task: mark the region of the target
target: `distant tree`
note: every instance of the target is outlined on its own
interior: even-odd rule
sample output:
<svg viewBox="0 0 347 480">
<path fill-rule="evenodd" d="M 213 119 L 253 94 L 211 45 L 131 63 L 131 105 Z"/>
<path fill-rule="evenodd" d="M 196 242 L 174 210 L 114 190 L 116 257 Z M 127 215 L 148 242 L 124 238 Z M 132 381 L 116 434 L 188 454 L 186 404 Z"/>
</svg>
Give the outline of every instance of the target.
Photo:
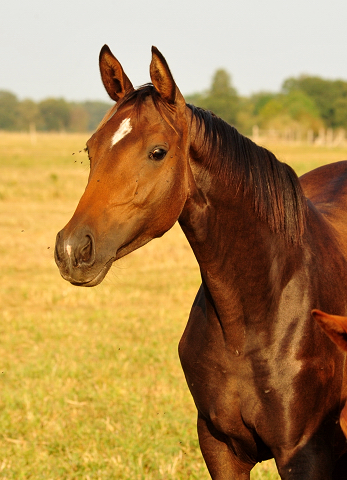
<svg viewBox="0 0 347 480">
<path fill-rule="evenodd" d="M 38 106 L 39 110 L 41 124 L 40 125 L 40 129 L 50 131 L 57 131 L 68 130 L 70 119 L 70 109 L 68 103 L 63 99 L 48 98 L 48 99 L 41 101 Z"/>
<path fill-rule="evenodd" d="M 235 123 L 234 124 L 240 132 L 245 135 L 251 135 L 252 133 L 253 126 L 258 123 L 257 118 L 255 114 L 255 104 L 252 97 L 239 97 L 238 102 L 239 107 L 238 110 Z"/>
<path fill-rule="evenodd" d="M 285 80 L 282 86 L 282 92 L 287 95 L 294 91 L 301 91 L 314 100 L 320 115 L 327 127 L 333 127 L 346 126 L 346 123 L 342 120 L 344 116 L 341 111 L 341 108 L 344 102 L 340 100 L 347 99 L 347 82 L 342 80 L 328 80 L 315 76 L 302 75 L 297 78 L 289 78 Z"/>
<path fill-rule="evenodd" d="M 16 122 L 17 118 L 16 116 L 18 101 L 17 97 L 13 93 L 4 90 L 0 90 L 0 129 L 9 130 L 14 130 L 16 127 Z"/>
<path fill-rule="evenodd" d="M 89 125 L 89 115 L 88 111 L 84 108 L 82 104 L 78 103 L 69 103 L 70 112 L 69 127 L 68 126 L 69 131 L 74 132 L 86 132 L 90 129 L 88 127 Z"/>
<path fill-rule="evenodd" d="M 278 94 L 270 100 L 259 110 L 258 119 L 260 126 L 267 128 L 283 129 L 287 128 L 318 131 L 323 125 L 318 109 L 313 99 L 300 90 L 294 90 L 286 95 L 282 94 Z"/>
<path fill-rule="evenodd" d="M 29 99 L 25 99 L 25 100 L 18 102 L 17 106 L 16 115 L 16 129 L 22 131 L 28 131 L 32 127 L 36 127 L 39 121 L 39 112 L 38 105 L 33 101 Z"/>
<path fill-rule="evenodd" d="M 251 95 L 250 97 L 239 97 L 238 101 L 239 105 L 237 116 L 235 124 L 238 129 L 242 133 L 246 135 L 251 135 L 255 125 L 259 125 L 260 122 L 259 117 L 259 113 L 266 104 L 271 100 L 276 97 L 277 94 L 270 92 L 260 92 Z"/>
<path fill-rule="evenodd" d="M 235 124 L 237 119 L 237 115 L 239 108 L 239 100 L 236 89 L 232 85 L 231 77 L 227 71 L 223 69 L 219 69 L 215 73 L 212 80 L 210 89 L 201 94 L 194 94 L 186 97 L 187 102 L 211 111 L 215 114 L 231 124 Z"/>
<path fill-rule="evenodd" d="M 94 131 L 97 127 L 108 110 L 111 108 L 112 104 L 110 103 L 98 101 L 85 101 L 81 105 L 88 113 L 89 118 L 88 125 L 88 131 Z"/>
<path fill-rule="evenodd" d="M 236 97 L 237 95 L 235 88 L 232 86 L 231 77 L 227 71 L 223 69 L 218 69 L 213 76 L 212 81 L 211 87 L 209 92 L 211 96 L 217 96 L 215 97 L 222 96 L 220 97 L 227 96 L 232 96 Z"/>
<path fill-rule="evenodd" d="M 266 92 L 262 91 L 251 95 L 250 100 L 252 102 L 253 106 L 253 113 L 256 117 L 262 109 L 266 104 L 277 96 L 277 94 L 272 92 Z"/>
<path fill-rule="evenodd" d="M 345 128 L 347 129 L 347 98 L 345 97 L 340 97 L 335 101 L 334 106 L 334 122 L 336 127 L 340 127 Z"/>
<path fill-rule="evenodd" d="M 266 92 L 259 92 L 247 97 L 240 97 L 232 83 L 231 75 L 225 69 L 217 69 L 213 75 L 209 89 L 203 92 L 197 92 L 186 96 L 187 102 L 211 111 L 215 114 L 236 127 L 244 134 L 251 134 L 254 125 L 264 128 L 306 130 L 318 131 L 322 126 L 336 128 L 347 128 L 347 81 L 339 80 L 328 80 L 315 76 L 302 75 L 296 78 L 292 77 L 285 80 L 280 93 Z M 112 105 L 107 102 L 96 101 L 76 102 L 67 102 L 62 98 L 49 98 L 37 103 L 27 99 L 20 102 L 12 92 L 0 90 L 0 129 L 25 131 L 35 125 L 38 130 L 83 132 L 94 131 Z"/>
</svg>

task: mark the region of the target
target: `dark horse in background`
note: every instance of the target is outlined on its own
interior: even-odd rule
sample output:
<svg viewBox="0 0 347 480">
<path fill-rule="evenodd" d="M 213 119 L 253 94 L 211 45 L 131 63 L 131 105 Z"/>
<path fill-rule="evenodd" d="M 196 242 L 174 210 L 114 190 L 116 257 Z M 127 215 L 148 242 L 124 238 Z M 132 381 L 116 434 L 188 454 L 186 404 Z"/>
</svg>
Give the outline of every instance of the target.
<svg viewBox="0 0 347 480">
<path fill-rule="evenodd" d="M 347 317 L 340 316 L 334 315 L 330 315 L 324 312 L 317 310 L 312 311 L 313 316 L 318 323 L 325 332 L 331 339 L 335 343 L 345 352 L 347 352 Z M 346 403 L 340 415 L 340 421 L 341 427 L 347 439 L 347 405 Z"/>
<path fill-rule="evenodd" d="M 150 68 L 151 83 L 136 90 L 107 46 L 100 53 L 101 76 L 108 94 L 116 102 L 87 143 L 90 165 L 88 184 L 72 218 L 57 237 L 55 255 L 62 276 L 76 286 L 94 286 L 102 281 L 113 262 L 166 232 L 178 220 L 200 265 L 202 283 L 192 307 L 188 323 L 179 345 L 180 360 L 198 411 L 198 432 L 201 450 L 213 480 L 249 479 L 252 467 L 258 462 L 274 457 L 282 480 L 323 480 L 347 478 L 346 442 L 338 420 L 346 399 L 345 355 L 324 333 L 312 317 L 312 308 L 339 315 L 347 314 L 346 259 L 347 165 L 343 162 L 323 167 L 305 175 L 300 183 L 292 169 L 267 150 L 254 144 L 212 113 L 186 104 L 161 53 L 153 46 Z"/>
</svg>

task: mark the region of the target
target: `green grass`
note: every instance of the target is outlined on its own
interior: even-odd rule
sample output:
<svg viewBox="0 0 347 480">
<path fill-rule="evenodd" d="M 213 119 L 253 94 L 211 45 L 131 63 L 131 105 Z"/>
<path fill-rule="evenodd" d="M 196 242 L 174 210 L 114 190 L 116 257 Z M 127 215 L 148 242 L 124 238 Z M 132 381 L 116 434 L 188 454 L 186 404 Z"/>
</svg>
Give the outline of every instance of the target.
<svg viewBox="0 0 347 480">
<path fill-rule="evenodd" d="M 55 235 L 69 219 L 85 186 L 88 170 L 86 154 L 82 151 L 87 137 L 80 135 L 38 135 L 34 144 L 27 135 L 0 133 L 0 267 L 1 271 L 0 312 L 0 479 L 109 479 L 126 480 L 192 479 L 207 480 L 209 476 L 200 453 L 195 426 L 196 410 L 186 385 L 177 354 L 177 344 L 186 322 L 199 282 L 198 266 L 180 229 L 176 226 L 161 239 L 156 240 L 117 263 L 100 286 L 90 289 L 76 288 L 61 279 L 53 257 Z M 270 148 L 283 160 L 287 159 L 301 172 L 307 167 L 347 157 L 347 149 L 329 150 L 322 148 L 275 145 Z M 252 480 L 278 479 L 274 462 L 265 462 L 254 469 Z"/>
</svg>

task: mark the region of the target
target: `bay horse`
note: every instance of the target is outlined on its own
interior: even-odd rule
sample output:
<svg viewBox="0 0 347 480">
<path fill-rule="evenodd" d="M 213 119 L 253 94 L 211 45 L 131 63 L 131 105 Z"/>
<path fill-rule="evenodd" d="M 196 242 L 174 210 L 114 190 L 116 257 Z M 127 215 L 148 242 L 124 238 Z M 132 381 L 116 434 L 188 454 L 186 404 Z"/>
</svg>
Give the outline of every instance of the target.
<svg viewBox="0 0 347 480">
<path fill-rule="evenodd" d="M 255 463 L 274 457 L 282 480 L 345 480 L 347 473 L 346 441 L 338 421 L 341 409 L 346 400 L 345 355 L 324 333 L 310 314 L 314 308 L 340 315 L 347 315 L 346 267 L 347 245 L 346 227 L 347 163 L 340 163 L 306 174 L 300 182 L 292 169 L 210 112 L 187 104 L 179 90 L 163 55 L 153 46 L 150 67 L 151 83 L 135 89 L 119 62 L 106 45 L 101 49 L 99 62 L 102 81 L 109 96 L 116 102 L 87 143 L 91 171 L 86 188 L 70 221 L 56 236 L 55 259 L 63 278 L 77 286 L 94 286 L 102 281 L 113 262 L 165 233 L 178 221 L 190 244 L 200 267 L 202 283 L 193 304 L 187 325 L 179 344 L 179 354 L 188 385 L 197 407 L 197 425 L 200 447 L 212 480 L 247 480 Z"/>
<path fill-rule="evenodd" d="M 347 352 L 347 317 L 340 316 L 334 315 L 330 315 L 326 313 L 316 309 L 312 310 L 312 314 L 315 319 L 321 327 L 333 342 L 340 347 L 343 351 Z M 340 414 L 340 421 L 341 427 L 347 439 L 347 403 L 346 403 Z"/>
</svg>

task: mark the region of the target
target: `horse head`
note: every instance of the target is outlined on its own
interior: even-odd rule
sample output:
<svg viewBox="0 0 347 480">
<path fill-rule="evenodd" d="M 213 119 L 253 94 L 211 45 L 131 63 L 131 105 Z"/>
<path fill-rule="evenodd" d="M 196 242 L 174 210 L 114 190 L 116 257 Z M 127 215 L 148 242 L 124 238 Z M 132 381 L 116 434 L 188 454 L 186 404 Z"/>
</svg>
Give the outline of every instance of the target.
<svg viewBox="0 0 347 480">
<path fill-rule="evenodd" d="M 108 94 L 116 103 L 109 111 L 87 143 L 86 149 L 90 160 L 90 172 L 87 186 L 70 221 L 57 235 L 55 257 L 62 276 L 73 284 L 81 286 L 94 286 L 101 282 L 114 261 L 147 243 L 153 238 L 161 236 L 174 225 L 182 210 L 188 194 L 188 171 L 187 167 L 188 145 L 188 126 L 185 101 L 176 84 L 164 57 L 156 48 L 152 46 L 152 58 L 150 66 L 150 75 L 152 83 L 135 90 L 119 62 L 105 44 L 100 53 L 99 63 L 102 81 Z"/>
</svg>

